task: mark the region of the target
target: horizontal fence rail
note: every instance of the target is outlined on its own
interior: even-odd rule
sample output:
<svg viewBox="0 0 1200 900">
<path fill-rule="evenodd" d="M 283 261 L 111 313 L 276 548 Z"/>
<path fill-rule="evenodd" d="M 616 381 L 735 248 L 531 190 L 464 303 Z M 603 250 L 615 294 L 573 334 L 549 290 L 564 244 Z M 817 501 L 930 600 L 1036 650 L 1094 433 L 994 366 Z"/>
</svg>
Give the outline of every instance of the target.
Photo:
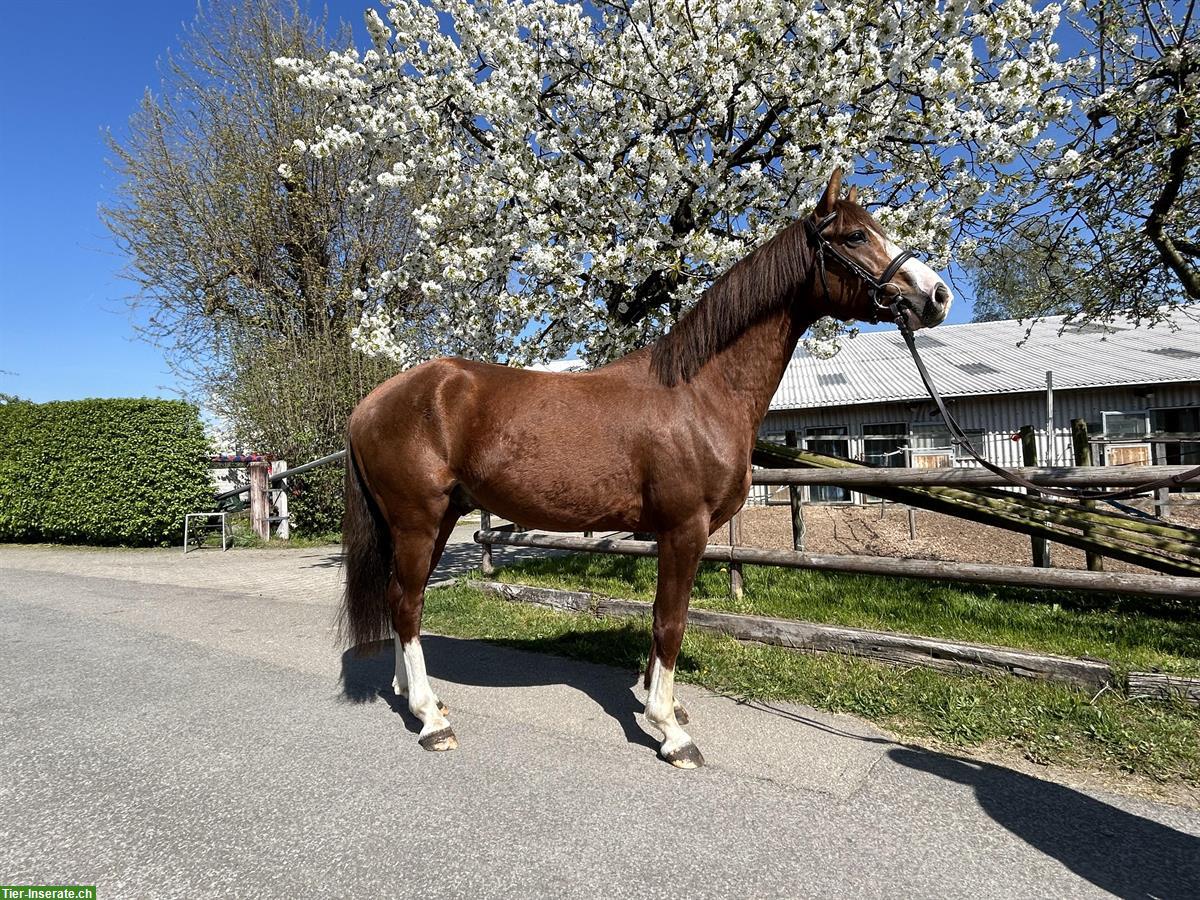
<svg viewBox="0 0 1200 900">
<path fill-rule="evenodd" d="M 270 476 L 269 480 L 271 484 L 276 484 L 291 476 L 301 474 L 317 467 L 341 460 L 346 454 L 346 450 L 340 450 L 323 457 Z M 217 494 L 215 498 L 218 502 L 247 492 L 251 490 L 250 484 Z"/>
<path fill-rule="evenodd" d="M 1194 599 L 1200 597 L 1200 580 L 1194 577 L 1049 569 L 867 556 L 816 554 L 792 551 L 709 544 L 701 558 L 712 561 L 803 568 L 859 574 L 1022 586 L 1033 588 L 1054 588 Z M 476 542 L 486 546 L 498 544 L 560 550 L 638 556 L 657 556 L 657 542 L 502 530 L 481 530 L 474 535 Z"/>
<path fill-rule="evenodd" d="M 984 469 L 966 468 L 923 469 L 917 468 L 867 468 L 850 467 L 834 469 L 808 468 L 754 470 L 752 484 L 765 486 L 804 485 L 819 485 L 895 487 L 1011 486 L 1009 481 Z M 1083 467 L 1015 467 L 1008 470 L 1037 484 L 1074 487 L 1134 487 L 1143 483 L 1184 474 L 1195 468 L 1190 466 L 1087 466 Z M 270 476 L 272 485 L 320 466 L 342 460 L 347 455 L 344 449 Z M 218 501 L 242 494 L 250 490 L 248 485 L 226 491 L 215 496 Z M 1195 486 L 1200 490 L 1200 479 Z"/>
<path fill-rule="evenodd" d="M 273 483 L 281 481 L 288 477 L 297 475 L 308 471 L 314 468 L 340 460 L 346 456 L 346 451 L 344 449 L 309 462 L 283 471 L 272 476 L 269 480 Z"/>
<path fill-rule="evenodd" d="M 982 468 L 846 468 L 803 468 L 754 470 L 753 483 L 759 485 L 823 485 L 893 487 L 902 486 L 941 487 L 984 486 L 1012 486 L 1006 479 Z M 1104 466 L 1100 467 L 1015 467 L 1008 470 L 1035 483 L 1051 486 L 1131 487 L 1168 477 L 1174 477 L 1194 470 L 1191 466 Z M 1200 491 L 1200 479 L 1193 483 Z"/>
<path fill-rule="evenodd" d="M 1071 684 L 1098 690 L 1113 679 L 1112 665 L 1102 661 L 1059 656 L 1004 647 L 930 638 L 922 636 L 694 608 L 688 611 L 688 628 L 729 635 L 737 640 L 803 650 L 861 656 L 887 663 L 907 666 L 917 665 L 942 671 L 1004 672 L 1016 676 Z M 513 602 L 530 603 L 562 611 L 613 617 L 651 617 L 653 604 L 579 592 L 497 582 L 481 581 L 472 585 Z"/>
</svg>

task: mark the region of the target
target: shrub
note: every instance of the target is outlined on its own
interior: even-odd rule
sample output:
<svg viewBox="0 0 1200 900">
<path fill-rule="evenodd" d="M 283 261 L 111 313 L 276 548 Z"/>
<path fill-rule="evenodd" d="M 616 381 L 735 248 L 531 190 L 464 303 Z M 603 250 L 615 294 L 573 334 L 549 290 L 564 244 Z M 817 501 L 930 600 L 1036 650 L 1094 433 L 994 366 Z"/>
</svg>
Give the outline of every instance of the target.
<svg viewBox="0 0 1200 900">
<path fill-rule="evenodd" d="M 212 508 L 213 488 L 208 467 L 209 447 L 197 409 L 185 402 L 150 399 L 91 399 L 38 404 L 22 401 L 0 403 L 0 540 L 133 545 L 169 544 L 181 539 L 184 513 Z"/>
<path fill-rule="evenodd" d="M 319 467 L 297 476 L 289 478 L 289 508 L 290 524 L 297 534 L 311 537 L 340 531 L 344 505 L 344 467 L 339 464 Z"/>
</svg>

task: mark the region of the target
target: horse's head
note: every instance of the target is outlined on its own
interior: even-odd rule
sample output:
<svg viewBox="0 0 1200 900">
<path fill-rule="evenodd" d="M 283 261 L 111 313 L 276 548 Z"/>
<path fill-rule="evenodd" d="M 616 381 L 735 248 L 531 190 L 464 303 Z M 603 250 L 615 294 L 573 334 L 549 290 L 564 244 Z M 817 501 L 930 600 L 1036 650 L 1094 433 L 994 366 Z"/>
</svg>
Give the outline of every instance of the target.
<svg viewBox="0 0 1200 900">
<path fill-rule="evenodd" d="M 842 172 L 836 169 L 812 216 L 805 224 L 815 257 L 815 290 L 830 305 L 829 314 L 839 318 L 872 321 L 891 317 L 889 306 L 898 300 L 912 329 L 935 326 L 944 320 L 949 311 L 953 296 L 946 284 L 933 270 L 893 243 L 870 214 L 858 204 L 856 187 L 851 187 L 847 198 L 839 200 Z"/>
</svg>

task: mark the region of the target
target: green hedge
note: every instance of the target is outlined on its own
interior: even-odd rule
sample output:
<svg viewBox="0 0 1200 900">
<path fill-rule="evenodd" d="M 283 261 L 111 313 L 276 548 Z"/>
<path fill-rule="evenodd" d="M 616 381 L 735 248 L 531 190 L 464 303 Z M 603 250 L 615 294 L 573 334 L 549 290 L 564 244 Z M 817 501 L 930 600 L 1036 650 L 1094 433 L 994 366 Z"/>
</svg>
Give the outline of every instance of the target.
<svg viewBox="0 0 1200 900">
<path fill-rule="evenodd" d="M 289 523 L 296 533 L 305 536 L 315 536 L 340 532 L 344 507 L 344 485 L 345 471 L 343 465 L 335 464 L 319 467 L 297 476 L 289 477 L 289 494 L 288 501 Z"/>
<path fill-rule="evenodd" d="M 214 490 L 208 466 L 210 450 L 197 409 L 185 402 L 150 399 L 93 399 L 39 404 L 22 401 L 0 403 L 0 541 L 68 542 L 90 544 L 150 545 L 176 543 L 182 538 L 184 513 L 212 508 Z"/>
</svg>

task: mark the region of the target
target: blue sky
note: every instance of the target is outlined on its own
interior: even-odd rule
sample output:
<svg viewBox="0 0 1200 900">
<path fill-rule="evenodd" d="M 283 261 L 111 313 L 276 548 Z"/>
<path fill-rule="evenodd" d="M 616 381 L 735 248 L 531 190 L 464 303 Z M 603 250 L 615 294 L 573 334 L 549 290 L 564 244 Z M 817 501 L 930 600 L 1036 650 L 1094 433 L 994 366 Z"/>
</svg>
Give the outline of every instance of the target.
<svg viewBox="0 0 1200 900">
<path fill-rule="evenodd" d="M 0 59 L 0 358 L 0 392 L 40 401 L 89 397 L 175 396 L 175 382 L 158 350 L 135 337 L 125 300 L 132 287 L 118 276 L 124 262 L 96 214 L 114 181 L 106 166 L 105 127 L 120 135 L 145 88 L 158 86 L 157 62 L 195 15 L 195 0 L 130 0 L 84 4 L 43 0 L 5 4 L 6 51 Z M 330 18 L 350 20 L 361 35 L 361 14 L 369 0 L 330 0 Z"/>
<path fill-rule="evenodd" d="M 105 127 L 120 136 L 144 89 L 160 84 L 156 64 L 196 14 L 194 0 L 123 0 L 113 3 L 72 3 L 44 0 L 6 5 L 5 26 L 10 39 L 0 62 L 0 343 L 0 392 L 40 401 L 100 396 L 175 396 L 177 387 L 159 350 L 136 337 L 125 299 L 133 287 L 118 276 L 125 262 L 96 214 L 115 181 L 106 167 Z M 329 0 L 330 21 L 348 20 L 362 38 L 361 14 L 370 0 Z M 969 319 L 967 304 L 958 302 L 953 321 Z"/>
</svg>

